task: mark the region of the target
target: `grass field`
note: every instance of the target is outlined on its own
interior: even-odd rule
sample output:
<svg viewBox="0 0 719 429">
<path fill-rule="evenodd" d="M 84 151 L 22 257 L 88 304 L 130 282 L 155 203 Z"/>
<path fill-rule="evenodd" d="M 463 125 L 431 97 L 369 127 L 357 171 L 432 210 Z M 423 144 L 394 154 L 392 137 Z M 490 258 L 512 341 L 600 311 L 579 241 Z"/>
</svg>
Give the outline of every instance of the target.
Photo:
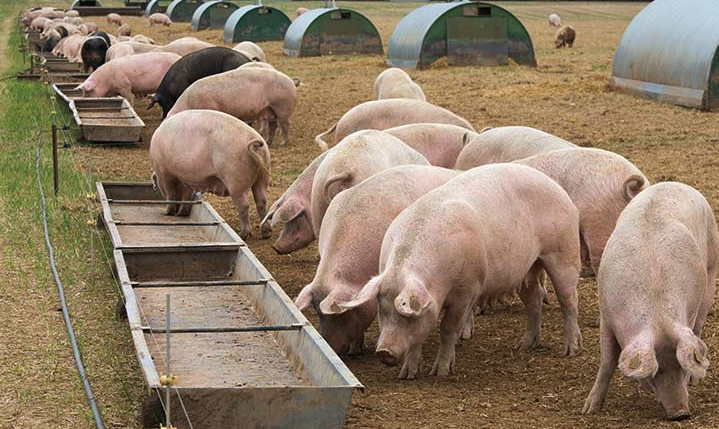
<svg viewBox="0 0 719 429">
<path fill-rule="evenodd" d="M 616 151 L 637 165 L 651 181 L 678 180 L 698 188 L 715 208 L 719 208 L 718 165 L 719 115 L 630 97 L 608 88 L 614 50 L 631 18 L 645 5 L 638 3 L 613 3 L 498 2 L 522 19 L 533 39 L 539 67 L 451 68 L 441 61 L 426 71 L 409 71 L 432 101 L 468 119 L 478 130 L 486 126 L 523 125 L 537 127 L 584 146 Z M 354 395 L 346 427 L 361 428 L 464 427 L 600 427 L 604 428 L 719 427 L 719 378 L 713 368 L 704 382 L 690 391 L 694 418 L 680 423 L 661 422 L 661 407 L 635 383 L 616 375 L 603 412 L 586 418 L 580 412 L 599 364 L 596 283 L 592 277 L 580 282 L 580 322 L 585 348 L 578 358 L 561 358 L 561 314 L 554 298 L 543 319 L 543 347 L 530 353 L 516 354 L 512 348 L 521 337 L 526 317 L 520 302 L 477 318 L 476 337 L 457 348 L 457 374 L 443 378 L 423 376 L 413 382 L 396 381 L 396 368 L 383 368 L 371 353 L 377 335 L 376 324 L 369 332 L 368 352 L 345 361 L 368 390 Z M 91 426 L 90 412 L 74 367 L 43 245 L 34 172 L 35 120 L 42 131 L 42 175 L 48 195 L 52 195 L 47 131 L 54 117 L 46 88 L 39 84 L 0 80 L 0 209 L 0 387 L 0 428 L 43 426 L 77 428 Z M 96 180 L 150 180 L 148 144 L 161 116 L 158 108 L 145 110 L 145 100 L 137 100 L 136 109 L 148 126 L 138 147 L 96 148 L 81 146 L 61 150 L 61 194 L 49 199 L 51 230 L 86 366 L 104 417 L 109 427 L 136 427 L 140 401 L 145 393 L 126 324 L 113 316 L 118 293 L 103 253 L 104 234 L 94 235 L 87 223 L 96 214 L 88 209 L 88 182 Z M 291 146 L 272 148 L 272 180 L 269 199 L 274 202 L 320 151 L 312 140 L 354 105 L 370 99 L 375 76 L 385 68 L 382 56 L 340 56 L 296 59 L 283 56 L 280 42 L 261 43 L 269 62 L 288 75 L 301 78 L 298 106 L 292 119 Z M 277 256 L 270 247 L 271 240 L 249 239 L 248 244 L 292 298 L 312 279 L 318 260 L 316 245 L 288 256 Z M 0 3 L 0 77 L 23 68 L 14 21 L 18 10 L 41 3 L 24 0 L 18 3 Z M 420 4 L 341 2 L 342 6 L 361 11 L 378 26 L 385 48 L 396 22 Z M 574 49 L 554 50 L 552 31 L 545 19 L 554 10 L 578 30 Z M 135 33 L 147 34 L 161 43 L 192 33 L 188 23 L 150 29 L 142 18 L 127 18 Z M 711 315 L 704 331 L 713 364 L 719 363 L 719 322 Z M 208 198 L 235 229 L 240 225 L 229 199 Z M 424 346 L 425 362 L 431 362 L 439 342 L 435 333 Z M 292 16 L 297 6 L 318 7 L 317 2 L 274 3 Z M 222 44 L 219 29 L 192 34 L 213 43 Z M 60 123 L 66 111 L 57 109 Z M 258 219 L 253 215 L 256 237 Z M 105 27 L 104 18 L 94 20 Z"/>
</svg>

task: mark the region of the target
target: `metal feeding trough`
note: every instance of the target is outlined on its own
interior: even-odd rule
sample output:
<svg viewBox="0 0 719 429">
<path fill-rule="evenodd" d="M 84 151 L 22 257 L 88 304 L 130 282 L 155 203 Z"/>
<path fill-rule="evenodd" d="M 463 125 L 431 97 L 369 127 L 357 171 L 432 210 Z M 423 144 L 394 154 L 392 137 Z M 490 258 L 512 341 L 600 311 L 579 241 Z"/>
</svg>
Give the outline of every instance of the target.
<svg viewBox="0 0 719 429">
<path fill-rule="evenodd" d="M 74 119 L 82 134 L 84 140 L 91 143 L 134 143 L 140 140 L 145 125 L 127 100 L 121 97 L 83 98 L 81 91 L 74 89 L 79 85 L 75 83 L 57 83 L 52 86 L 54 91 L 68 104 Z"/>
<path fill-rule="evenodd" d="M 168 6 L 165 13 L 168 15 L 173 22 L 190 22 L 194 13 L 204 2 L 204 0 L 173 0 Z"/>
<path fill-rule="evenodd" d="M 287 30 L 284 40 L 283 50 L 285 54 L 295 57 L 302 56 L 315 56 L 333 54 L 349 54 L 353 53 L 382 54 L 383 50 L 380 36 L 375 26 L 364 16 L 358 12 L 347 9 L 335 7 L 333 1 L 330 7 L 309 10 L 295 19 Z"/>
<path fill-rule="evenodd" d="M 290 299 L 243 242 L 207 202 L 193 201 L 190 217 L 165 216 L 165 202 L 150 183 L 96 183 L 103 219 L 115 247 L 114 257 L 124 299 L 124 305 L 141 369 L 149 390 L 143 405 L 143 426 L 152 428 L 165 421 L 166 389 L 163 376 L 176 376 L 170 395 L 171 423 L 178 428 L 199 428 L 339 428 L 343 426 L 353 389 L 363 387 L 294 305 Z M 166 327 L 166 296 L 170 294 L 170 328 Z M 165 364 L 168 336 L 170 340 L 170 375 Z M 152 389 L 164 391 L 159 396 Z"/>
<path fill-rule="evenodd" d="M 53 80 L 64 79 L 84 79 L 89 75 L 83 71 L 81 63 L 77 63 L 71 62 L 67 59 L 62 57 L 57 57 L 50 53 L 35 53 L 30 56 L 31 62 L 30 68 L 17 75 L 18 78 L 27 79 L 41 79 L 46 71 L 49 78 Z"/>
<path fill-rule="evenodd" d="M 227 20 L 224 26 L 224 39 L 225 43 L 237 43 L 243 41 L 261 42 L 266 41 L 283 40 L 291 21 L 285 13 L 275 7 L 258 4 L 253 5 L 245 5 L 234 11 Z"/>
<path fill-rule="evenodd" d="M 232 13 L 239 8 L 238 6 L 232 3 L 225 1 L 210 1 L 199 6 L 195 11 L 191 20 L 191 28 L 196 31 L 210 28 L 215 29 L 220 28 L 224 28 L 226 22 Z"/>
<path fill-rule="evenodd" d="M 167 6 L 170 2 L 170 0 L 152 0 L 146 4 L 144 15 L 147 17 L 155 13 L 165 12 L 167 10 Z"/>
<path fill-rule="evenodd" d="M 394 67 L 424 69 L 439 58 L 446 56 L 450 65 L 469 65 L 492 66 L 507 65 L 510 59 L 520 65 L 537 66 L 531 37 L 522 23 L 512 14 L 502 7 L 488 3 L 467 1 L 424 5 L 408 14 L 396 25 L 389 42 L 387 64 Z"/>
</svg>

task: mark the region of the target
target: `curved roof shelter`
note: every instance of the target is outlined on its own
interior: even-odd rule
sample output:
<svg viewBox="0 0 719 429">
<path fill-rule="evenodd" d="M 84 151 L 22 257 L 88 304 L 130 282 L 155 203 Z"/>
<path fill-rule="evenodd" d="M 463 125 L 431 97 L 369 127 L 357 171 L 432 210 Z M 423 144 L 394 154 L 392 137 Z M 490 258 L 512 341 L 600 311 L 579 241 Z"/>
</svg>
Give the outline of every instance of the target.
<svg viewBox="0 0 719 429">
<path fill-rule="evenodd" d="M 363 53 L 382 54 L 383 50 L 380 36 L 375 26 L 365 16 L 353 10 L 338 8 L 319 8 L 309 10 L 296 18 L 288 28 L 284 39 L 283 50 L 285 54 L 292 56 L 315 56 L 333 54 Z"/>
<path fill-rule="evenodd" d="M 196 31 L 210 28 L 214 29 L 219 28 L 223 28 L 226 22 L 232 13 L 238 9 L 238 6 L 228 1 L 210 1 L 201 5 L 197 8 L 192 16 L 191 23 L 191 28 Z"/>
<path fill-rule="evenodd" d="M 72 10 L 76 7 L 101 7 L 102 5 L 100 1 L 98 0 L 75 0 L 68 9 Z"/>
<path fill-rule="evenodd" d="M 535 54 L 529 33 L 521 22 L 510 12 L 499 6 L 482 2 L 464 2 L 430 4 L 417 8 L 405 16 L 396 26 L 389 41 L 387 64 L 395 67 L 424 69 L 439 58 L 447 56 L 449 65 L 479 65 L 488 66 L 507 65 L 510 59 L 520 65 L 536 66 Z"/>
<path fill-rule="evenodd" d="M 621 39 L 614 58 L 611 85 L 629 93 L 707 110 L 719 107 L 719 27 L 716 22 L 719 15 L 719 2 L 715 0 L 655 0 L 642 10 L 630 23 Z"/>
<path fill-rule="evenodd" d="M 162 12 L 167 9 L 167 4 L 169 4 L 170 0 L 152 0 L 146 5 L 144 14 L 147 18 L 154 13 Z"/>
<path fill-rule="evenodd" d="M 204 0 L 174 0 L 168 5 L 166 13 L 173 22 L 190 22 L 194 13 L 204 2 Z"/>
<path fill-rule="evenodd" d="M 282 40 L 285 36 L 287 29 L 290 25 L 291 21 L 285 13 L 275 7 L 262 5 L 247 5 L 241 7 L 233 12 L 224 24 L 224 41 L 227 43 L 235 43 L 244 41 L 261 42 L 265 41 Z"/>
</svg>

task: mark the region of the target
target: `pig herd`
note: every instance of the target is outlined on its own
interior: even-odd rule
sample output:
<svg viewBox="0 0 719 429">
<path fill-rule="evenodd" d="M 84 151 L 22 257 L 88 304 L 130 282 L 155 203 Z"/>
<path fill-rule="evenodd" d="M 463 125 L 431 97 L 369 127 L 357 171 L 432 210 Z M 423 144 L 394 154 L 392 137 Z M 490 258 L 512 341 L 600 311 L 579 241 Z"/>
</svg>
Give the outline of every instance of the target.
<svg viewBox="0 0 719 429">
<path fill-rule="evenodd" d="M 188 215 L 194 194 L 207 192 L 230 197 L 240 217 L 240 237 L 251 236 L 247 195 L 250 190 L 261 219 L 260 236 L 269 239 L 273 229 L 281 231 L 272 247 L 280 254 L 292 253 L 318 240 L 320 260 L 313 280 L 301 290 L 295 302 L 300 310 L 314 309 L 319 319 L 321 334 L 338 354 L 361 354 L 367 330 L 376 318 L 380 329 L 374 354 L 384 364 L 399 367 L 399 379 L 413 379 L 423 372 L 422 345 L 439 324 L 440 345 L 428 374 L 440 376 L 455 372 L 455 344 L 473 337 L 475 317 L 493 298 L 517 295 L 526 307 L 527 326 L 515 349 L 526 352 L 540 345 L 543 302 L 547 302 L 546 278 L 550 278 L 563 318 L 563 356 L 573 357 L 582 350 L 577 290 L 582 264 L 596 273 L 600 308 L 601 365 L 583 411 L 589 413 L 600 410 L 616 367 L 656 395 L 670 420 L 689 417 L 688 385 L 705 377 L 709 363 L 707 346 L 701 339 L 702 327 L 711 309 L 719 251 L 719 236 L 711 207 L 699 192 L 684 184 L 669 182 L 652 185 L 638 168 L 617 153 L 582 147 L 532 127 L 516 126 L 476 129 L 465 118 L 427 101 L 422 88 L 400 69 L 388 69 L 377 75 L 372 100 L 353 107 L 314 139 L 323 151 L 268 210 L 267 193 L 271 172 L 270 146 L 279 127 L 283 145 L 290 144 L 289 125 L 296 103 L 300 83 L 267 64 L 261 48 L 247 41 L 231 50 L 186 37 L 160 47 L 148 41 L 112 41 L 97 33 L 85 37 L 84 43 L 100 37 L 107 56 L 78 88 L 89 96 L 152 96 L 151 106 L 160 104 L 164 119 L 153 135 L 150 147 L 153 183 L 168 200 L 167 215 Z M 51 27 L 58 17 L 32 10 L 22 19 L 27 25 Z M 558 15 L 550 18 L 550 25 L 560 26 Z M 169 25 L 157 15 L 150 22 Z M 110 16 L 114 25 L 125 25 Z"/>
</svg>

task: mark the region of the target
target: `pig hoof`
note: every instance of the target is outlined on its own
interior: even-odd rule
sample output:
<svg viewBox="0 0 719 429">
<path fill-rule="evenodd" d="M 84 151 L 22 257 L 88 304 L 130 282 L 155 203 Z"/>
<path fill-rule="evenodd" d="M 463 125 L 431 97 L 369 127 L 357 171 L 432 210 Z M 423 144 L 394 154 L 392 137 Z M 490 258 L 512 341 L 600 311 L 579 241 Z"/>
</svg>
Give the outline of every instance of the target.
<svg viewBox="0 0 719 429">
<path fill-rule="evenodd" d="M 581 345 L 580 347 L 579 343 L 569 345 L 565 345 L 564 356 L 567 357 L 573 357 L 579 354 L 581 350 Z"/>
<path fill-rule="evenodd" d="M 667 419 L 671 421 L 680 421 L 685 420 L 690 418 L 691 416 L 690 412 L 687 410 L 682 410 L 680 411 L 667 416 Z"/>
<path fill-rule="evenodd" d="M 454 367 L 455 365 L 454 358 L 448 359 L 449 363 L 445 361 L 440 359 L 436 360 L 431 371 L 430 370 L 430 375 L 439 376 L 446 376 L 454 373 Z"/>
<path fill-rule="evenodd" d="M 584 414 L 591 414 L 597 412 L 601 410 L 601 402 L 599 401 L 590 394 L 590 395 L 585 402 L 582 412 Z"/>
<path fill-rule="evenodd" d="M 515 350 L 519 352 L 525 352 L 534 349 L 539 346 L 540 342 L 540 337 L 537 335 L 525 335 L 521 342 L 516 346 Z"/>
</svg>

